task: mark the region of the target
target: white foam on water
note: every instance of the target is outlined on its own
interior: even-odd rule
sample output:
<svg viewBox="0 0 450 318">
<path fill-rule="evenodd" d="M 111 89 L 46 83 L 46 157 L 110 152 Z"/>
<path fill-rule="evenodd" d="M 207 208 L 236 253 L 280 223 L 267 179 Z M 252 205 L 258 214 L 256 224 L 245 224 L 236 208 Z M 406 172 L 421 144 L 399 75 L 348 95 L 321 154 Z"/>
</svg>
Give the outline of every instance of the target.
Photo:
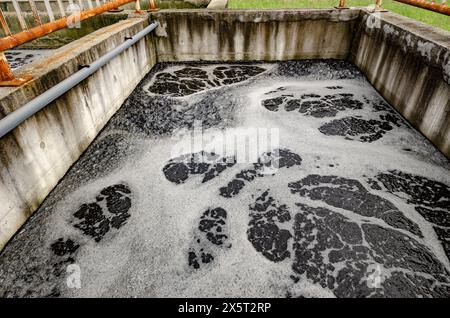
<svg viewBox="0 0 450 318">
<path fill-rule="evenodd" d="M 129 156 L 124 164 L 105 177 L 80 187 L 58 204 L 46 225 L 48 234 L 46 246 L 62 236 L 74 238 L 81 246 L 76 257 L 76 263 L 81 267 L 82 289 L 63 289 L 63 295 L 93 297 L 97 296 L 212 297 L 284 297 L 287 289 L 293 296 L 332 297 L 334 293 L 302 277 L 296 285 L 290 279 L 293 254 L 291 245 L 291 258 L 277 263 L 268 260 L 252 246 L 247 237 L 249 219 L 249 204 L 253 203 L 257 194 L 270 188 L 270 195 L 291 207 L 291 214 L 296 214 L 295 203 L 300 202 L 320 207 L 322 203 L 290 194 L 287 187 L 288 182 L 297 181 L 311 174 L 334 175 L 358 180 L 368 189 L 364 176 L 370 177 L 382 171 L 397 170 L 419 175 L 450 184 L 449 166 L 435 164 L 439 159 L 423 160 L 414 153 L 401 152 L 402 146 L 413 143 L 425 153 L 429 148 L 417 133 L 404 127 L 395 127 L 378 140 L 368 143 L 345 139 L 341 136 L 326 136 L 317 129 L 324 123 L 334 119 L 357 115 L 370 120 L 378 116 L 366 103 L 362 110 L 344 110 L 332 118 L 317 118 L 283 110 L 273 113 L 262 106 L 261 101 L 273 95 L 264 95 L 280 87 L 288 87 L 284 94 L 299 95 L 312 92 L 322 96 L 333 92 L 323 88 L 329 86 L 342 86 L 339 92 L 352 93 L 357 100 L 379 98 L 373 88 L 364 80 L 311 81 L 310 80 L 261 77 L 225 88 L 243 101 L 236 109 L 236 117 L 232 128 L 254 128 L 279 129 L 279 148 L 287 148 L 303 157 L 300 167 L 279 170 L 274 176 L 263 177 L 248 183 L 237 197 L 230 199 L 219 196 L 219 188 L 225 186 L 241 169 L 251 168 L 251 164 L 235 164 L 207 183 L 201 184 L 202 176 L 191 176 L 184 184 L 175 184 L 168 181 L 162 171 L 165 164 L 176 154 L 191 152 L 191 132 L 186 131 L 182 139 L 168 137 L 142 138 L 137 145 L 142 151 Z M 119 183 L 127 185 L 131 191 L 132 206 L 129 212 L 131 216 L 119 230 L 111 229 L 98 244 L 70 224 L 70 219 L 81 203 L 95 202 L 95 197 L 104 187 Z M 227 212 L 227 226 L 231 248 L 214 248 L 214 261 L 195 270 L 188 266 L 187 254 L 201 215 L 207 208 L 223 207 Z M 407 216 L 419 225 L 424 235 L 422 242 L 432 250 L 443 264 L 450 269 L 450 264 L 431 226 L 409 205 L 399 198 L 389 194 L 371 191 L 389 200 Z M 368 219 L 355 214 L 337 209 L 352 221 L 360 224 Z M 209 138 L 222 130 L 212 128 L 203 130 L 204 137 Z M 209 144 L 222 155 L 219 138 Z M 387 226 L 380 220 L 371 218 L 372 223 Z M 209 72 L 216 65 L 201 67 Z M 206 150 L 198 146 L 193 152 Z M 290 227 L 293 221 L 282 226 Z M 143 89 L 152 84 L 152 79 Z M 194 98 L 200 98 L 204 92 Z"/>
</svg>

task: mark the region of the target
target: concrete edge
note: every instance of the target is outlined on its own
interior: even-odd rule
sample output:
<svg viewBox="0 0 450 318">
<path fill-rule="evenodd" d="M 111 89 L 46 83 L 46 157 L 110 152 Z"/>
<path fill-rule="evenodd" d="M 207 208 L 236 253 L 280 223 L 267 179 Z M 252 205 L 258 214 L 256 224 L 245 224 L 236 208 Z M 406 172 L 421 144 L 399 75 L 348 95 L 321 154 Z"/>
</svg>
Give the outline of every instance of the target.
<svg viewBox="0 0 450 318">
<path fill-rule="evenodd" d="M 213 10 L 209 9 L 166 9 L 150 13 L 150 16 L 155 19 L 170 15 L 196 15 L 197 18 L 204 20 L 213 20 L 215 15 L 220 15 L 221 19 L 227 22 L 246 22 L 261 23 L 273 21 L 293 22 L 305 20 L 318 20 L 323 19 L 338 22 L 359 19 L 361 9 L 354 9 L 342 10 L 330 8 L 331 9 L 266 9 L 262 10 L 250 9 L 240 9 L 236 10 L 222 9 Z"/>
</svg>

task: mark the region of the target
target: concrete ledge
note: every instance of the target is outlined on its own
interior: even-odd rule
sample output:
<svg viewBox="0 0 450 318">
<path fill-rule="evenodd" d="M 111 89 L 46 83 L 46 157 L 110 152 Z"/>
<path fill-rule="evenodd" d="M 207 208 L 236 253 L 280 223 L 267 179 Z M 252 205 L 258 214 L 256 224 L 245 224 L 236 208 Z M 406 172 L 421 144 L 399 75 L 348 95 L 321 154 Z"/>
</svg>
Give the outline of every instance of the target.
<svg viewBox="0 0 450 318">
<path fill-rule="evenodd" d="M 146 75 L 156 62 L 156 56 L 151 36 L 143 39 L 77 86 L 26 121 L 0 140 L 0 251 L 4 245 L 38 207 L 70 167 L 75 162 L 129 95 L 142 78 Z M 88 64 L 123 42 L 125 37 L 134 35 L 148 25 L 148 18 L 132 18 L 104 28 L 55 51 L 53 55 L 23 67 L 20 71 L 32 73 L 34 80 L 19 88 L 0 88 L 0 118 L 11 112 L 76 71 L 79 64 Z"/>
<path fill-rule="evenodd" d="M 396 108 L 413 126 L 421 132 L 439 149 L 450 159 L 450 32 L 434 28 L 390 12 L 383 13 L 376 19 L 367 12 L 363 10 L 357 34 L 353 42 L 350 58 L 366 75 L 369 80 L 388 102 Z"/>
</svg>

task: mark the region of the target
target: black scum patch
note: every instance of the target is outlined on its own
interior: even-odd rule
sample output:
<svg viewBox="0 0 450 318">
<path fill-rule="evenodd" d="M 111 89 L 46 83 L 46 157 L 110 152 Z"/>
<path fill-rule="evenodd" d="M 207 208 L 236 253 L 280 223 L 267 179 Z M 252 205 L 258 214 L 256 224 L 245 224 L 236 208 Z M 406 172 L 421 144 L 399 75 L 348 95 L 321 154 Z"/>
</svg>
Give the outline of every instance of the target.
<svg viewBox="0 0 450 318">
<path fill-rule="evenodd" d="M 419 227 L 414 222 L 407 218 L 389 201 L 381 197 L 370 193 L 358 180 L 344 178 L 336 176 L 315 175 L 310 175 L 299 181 L 290 183 L 289 186 L 291 193 L 306 197 L 312 200 L 324 202 L 331 206 L 347 210 L 365 217 L 372 217 L 381 219 L 389 225 L 393 227 L 406 230 L 416 235 L 421 238 L 423 237 Z"/>
<path fill-rule="evenodd" d="M 173 97 L 180 97 L 188 95 L 208 89 L 241 82 L 259 74 L 265 71 L 263 67 L 247 65 L 234 65 L 222 66 L 212 66 L 210 72 L 198 67 L 191 67 L 187 66 L 171 72 L 161 72 L 155 75 L 154 79 L 148 88 L 148 91 L 154 94 L 163 95 Z"/>
<path fill-rule="evenodd" d="M 248 239 L 252 244 L 254 248 L 268 259 L 274 262 L 282 261 L 291 256 L 288 246 L 289 241 L 293 235 L 287 230 L 279 227 L 278 225 L 291 221 L 291 217 L 290 213 L 285 205 L 279 205 L 272 196 L 269 195 L 269 190 L 266 190 L 256 199 L 254 203 L 249 206 L 250 214 L 250 219 L 249 226 L 247 231 Z"/>
<path fill-rule="evenodd" d="M 131 200 L 129 196 L 131 192 L 128 187 L 122 184 L 117 184 L 103 189 L 96 198 L 96 202 L 83 204 L 73 215 L 74 217 L 74 227 L 79 229 L 85 234 L 92 237 L 98 243 L 112 228 L 117 230 L 126 223 L 127 219 L 130 217 L 129 210 L 131 206 Z"/>
<path fill-rule="evenodd" d="M 304 275 L 311 281 L 331 290 L 337 297 L 448 297 L 450 290 L 449 274 L 442 263 L 424 246 L 416 239 L 389 228 L 367 222 L 360 224 L 353 222 L 343 215 L 328 208 L 320 207 L 316 208 L 298 202 L 292 211 L 285 205 L 273 198 L 267 190 L 250 205 L 250 221 L 247 233 L 249 240 L 258 252 L 273 262 L 290 260 L 293 272 L 291 277 L 295 284 L 301 279 L 299 275 Z M 380 277 L 380 286 L 371 281 L 371 276 L 378 266 L 391 273 L 385 277 Z"/>
<path fill-rule="evenodd" d="M 153 137 L 157 137 L 166 135 L 170 135 L 180 129 L 193 129 L 195 121 L 201 122 L 203 129 L 214 127 L 220 127 L 233 120 L 234 110 L 236 103 L 234 97 L 224 96 L 220 90 L 214 91 L 209 91 L 206 97 L 192 103 L 182 100 L 166 97 L 168 96 L 150 96 L 143 88 L 144 84 L 141 85 L 140 89 L 136 90 L 126 101 L 124 105 L 116 114 L 110 122 L 108 128 L 112 130 L 116 129 L 128 132 L 134 134 L 141 134 Z"/>
<path fill-rule="evenodd" d="M 227 222 L 227 211 L 220 207 L 209 209 L 202 214 L 198 223 L 198 227 L 195 229 L 192 243 L 188 251 L 188 265 L 195 269 L 199 269 L 204 265 L 211 263 L 217 258 L 218 251 L 231 248 L 231 243 L 229 243 L 229 232 Z"/>
<path fill-rule="evenodd" d="M 397 124 L 395 121 L 387 120 L 364 119 L 355 117 L 344 117 L 346 118 L 337 119 L 322 125 L 318 130 L 325 135 L 332 136 L 341 136 L 349 140 L 357 140 L 363 142 L 372 142 L 382 138 L 384 134 L 393 129 Z"/>
<path fill-rule="evenodd" d="M 216 177 L 222 172 L 228 168 L 232 167 L 236 164 L 236 160 L 235 156 L 223 158 L 213 153 L 208 153 L 202 152 L 184 155 L 179 157 L 170 159 L 168 163 L 164 165 L 163 172 L 167 180 L 177 184 L 184 183 L 191 177 L 197 175 L 201 176 L 202 183 L 208 182 Z M 256 163 L 252 164 L 252 168 L 243 170 L 238 173 L 228 185 L 219 189 L 221 197 L 235 197 L 244 187 L 246 182 L 250 182 L 257 178 L 275 174 L 277 169 L 282 168 L 288 168 L 300 165 L 302 160 L 300 156 L 292 152 L 288 149 L 276 149 L 271 152 L 263 153 L 258 159 Z"/>
<path fill-rule="evenodd" d="M 323 96 L 312 93 L 306 93 L 299 96 L 299 98 L 294 98 L 293 95 L 283 94 L 281 96 L 263 100 L 262 105 L 267 109 L 271 111 L 278 111 L 279 109 L 283 109 L 288 112 L 296 111 L 304 115 L 320 118 L 327 117 L 335 117 L 339 111 L 351 109 L 363 109 L 363 103 L 353 98 L 353 94 L 348 93 L 332 94 L 328 94 Z"/>
<path fill-rule="evenodd" d="M 227 198 L 233 197 L 239 194 L 241 190 L 245 187 L 246 183 L 254 181 L 255 179 L 270 175 L 276 174 L 277 169 L 284 168 L 288 168 L 301 165 L 302 159 L 298 154 L 294 153 L 288 149 L 275 149 L 274 151 L 265 153 L 258 158 L 257 163 L 254 163 L 252 168 L 241 170 L 226 186 L 219 188 L 220 195 Z"/>
<path fill-rule="evenodd" d="M 409 204 L 413 205 L 418 213 L 427 221 L 433 224 L 433 227 L 441 243 L 448 258 L 450 259 L 450 187 L 445 184 L 422 176 L 414 175 L 395 170 L 377 174 L 375 178 L 380 182 L 378 184 L 375 180 L 371 180 L 379 190 L 384 190 L 404 200 Z"/>
<path fill-rule="evenodd" d="M 409 146 L 404 143 L 422 138 L 405 124 L 400 116 L 373 91 L 357 68 L 348 62 L 335 60 L 306 60 L 271 64 L 157 64 L 127 100 L 96 139 L 0 255 L 0 297 L 64 297 L 73 295 L 66 285 L 67 265 L 80 263 L 83 270 L 95 272 L 93 281 L 84 280 L 77 295 L 92 294 L 109 297 L 113 290 L 120 296 L 148 296 L 149 285 L 157 296 L 170 294 L 178 297 L 234 295 L 265 296 L 279 293 L 292 297 L 309 295 L 303 288 L 305 280 L 342 297 L 450 297 L 450 275 L 444 255 L 434 254 L 440 242 L 446 254 L 450 258 L 450 187 L 444 172 L 444 184 L 432 179 L 450 166 L 423 144 Z M 255 118 L 262 117 L 263 121 L 282 120 L 276 124 L 299 130 L 293 141 L 281 139 L 281 146 L 263 153 L 254 163 L 238 164 L 235 156 L 224 157 L 205 150 L 178 156 L 164 162 L 137 156 L 162 140 L 171 143 L 179 132 L 190 131 L 196 121 L 201 121 L 203 130 L 238 127 L 245 118 L 251 96 L 256 97 Z M 311 141 L 299 142 L 309 128 L 317 131 L 318 145 L 325 146 L 335 142 L 344 149 L 347 144 L 355 151 L 365 151 L 369 147 L 385 147 L 389 164 L 400 167 L 411 162 L 419 164 L 417 175 L 397 170 L 382 170 L 368 152 L 367 168 L 360 177 L 354 175 L 362 165 L 347 173 L 348 159 L 313 148 Z M 272 269 L 283 266 L 288 275 L 265 290 L 264 279 L 247 272 L 243 262 L 232 263 L 240 278 L 231 285 L 222 284 L 222 262 L 227 265 L 240 249 L 256 257 L 255 264 L 273 263 Z M 113 184 L 91 195 L 95 200 L 75 202 L 77 209 L 66 211 L 61 205 L 76 190 L 119 172 L 123 183 Z M 132 157 L 144 178 L 152 187 L 131 186 L 135 182 L 120 170 Z M 230 220 L 244 215 L 247 243 L 233 240 Z M 106 262 L 119 277 L 113 282 L 95 271 Z M 194 213 L 194 224 L 189 224 L 182 237 L 173 236 L 174 226 L 186 229 L 184 213 Z M 161 171 L 170 190 L 156 198 L 151 195 L 156 192 Z M 419 213 L 413 221 L 400 209 L 406 204 Z M 117 250 L 126 250 L 131 255 L 127 263 L 115 259 Z M 157 253 L 148 255 L 141 250 L 148 242 Z M 149 208 L 133 216 L 130 210 L 147 204 Z M 163 233 L 161 241 L 149 241 L 155 233 Z M 431 160 L 421 168 L 422 152 Z M 183 211 L 185 201 L 194 206 L 193 211 Z M 433 237 L 425 229 L 430 224 L 437 235 Z M 404 161 L 391 162 L 400 151 Z M 394 145 L 391 136 L 405 138 Z M 139 190 L 136 204 L 131 188 Z M 132 227 L 125 225 L 133 217 L 137 218 Z M 182 264 L 171 264 L 172 258 L 182 260 Z M 93 260 L 85 261 L 85 254 L 93 255 Z M 380 167 L 385 165 L 385 157 L 380 157 Z M 214 281 L 212 290 L 204 281 Z M 155 279 L 154 273 L 158 273 L 165 279 Z M 197 294 L 181 294 L 195 290 Z M 101 260 L 96 255 L 108 256 Z M 201 201 L 210 197 L 210 202 Z"/>
<path fill-rule="evenodd" d="M 172 159 L 163 167 L 163 173 L 168 180 L 174 183 L 184 183 L 192 175 L 202 175 L 202 183 L 208 182 L 216 177 L 225 170 L 235 165 L 236 161 L 234 156 L 232 157 L 223 158 L 215 154 L 201 151 L 197 153 L 185 155 Z"/>
<path fill-rule="evenodd" d="M 349 116 L 324 122 L 318 129 L 322 134 L 330 136 L 341 136 L 348 140 L 355 140 L 363 142 L 372 142 L 381 138 L 395 127 L 400 127 L 400 118 L 384 101 L 379 98 L 374 98 L 370 99 L 363 95 L 360 100 L 352 93 L 347 92 L 346 86 L 328 86 L 327 89 L 333 92 L 325 91 L 324 94 L 318 94 L 316 89 L 308 93 L 308 88 L 300 87 L 280 87 L 274 90 L 265 93 L 266 98 L 261 101 L 262 106 L 268 110 L 274 112 L 282 111 L 296 113 L 306 116 L 318 118 L 328 118 L 337 117 L 340 112 L 347 111 L 355 111 L 362 110 L 365 104 L 370 105 L 373 112 L 372 115 L 376 118 L 361 118 L 357 111 L 354 116 Z M 304 92 L 298 93 L 299 90 Z"/>
<path fill-rule="evenodd" d="M 49 247 L 47 252 L 52 255 L 44 259 L 40 259 L 32 256 L 29 265 L 25 264 L 20 268 L 11 268 L 9 269 L 15 271 L 14 278 L 9 290 L 2 291 L 0 287 L 0 297 L 30 297 L 37 294 L 46 297 L 57 297 L 61 295 L 61 281 L 65 283 L 65 278 L 67 266 L 71 264 L 76 264 L 76 255 L 80 247 L 75 238 L 66 238 L 61 237 L 52 243 Z M 85 235 L 92 238 L 95 242 L 99 242 L 109 231 L 112 227 L 117 230 L 125 224 L 130 215 L 128 212 L 131 206 L 131 200 L 128 196 L 132 193 L 127 186 L 122 184 L 115 184 L 101 190 L 94 203 L 88 203 L 82 204 L 78 210 L 73 214 L 72 225 L 81 231 Z M 49 287 L 43 282 L 51 282 Z M 0 284 L 2 280 L 2 275 L 0 275 Z"/>
</svg>

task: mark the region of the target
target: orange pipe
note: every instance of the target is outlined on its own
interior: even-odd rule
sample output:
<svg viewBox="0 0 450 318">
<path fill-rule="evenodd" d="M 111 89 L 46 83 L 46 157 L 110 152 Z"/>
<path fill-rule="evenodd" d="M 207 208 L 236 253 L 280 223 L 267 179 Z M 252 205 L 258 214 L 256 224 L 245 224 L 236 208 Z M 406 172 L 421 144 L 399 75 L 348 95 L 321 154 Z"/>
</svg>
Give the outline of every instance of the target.
<svg viewBox="0 0 450 318">
<path fill-rule="evenodd" d="M 5 37 L 0 40 L 0 51 L 5 51 L 14 47 L 30 41 L 41 37 L 48 34 L 67 27 L 68 25 L 68 17 L 64 17 L 54 21 L 20 32 L 16 34 Z M 86 10 L 80 12 L 80 22 L 89 18 L 108 11 L 114 9 L 131 2 L 133 2 L 136 0 L 115 0 L 113 1 L 102 5 L 98 7 Z"/>
<path fill-rule="evenodd" d="M 11 70 L 7 61 L 5 54 L 2 52 L 0 52 L 0 82 L 13 80 L 14 79 L 14 75 Z"/>
<path fill-rule="evenodd" d="M 395 1 L 421 8 L 425 9 L 439 13 L 450 16 L 450 7 L 445 5 L 446 4 L 438 4 L 429 2 L 422 0 L 395 0 Z"/>
<path fill-rule="evenodd" d="M 156 2 L 153 0 L 148 1 L 151 3 L 149 3 L 150 5 L 150 11 L 155 11 L 159 10 L 157 8 Z"/>
</svg>

